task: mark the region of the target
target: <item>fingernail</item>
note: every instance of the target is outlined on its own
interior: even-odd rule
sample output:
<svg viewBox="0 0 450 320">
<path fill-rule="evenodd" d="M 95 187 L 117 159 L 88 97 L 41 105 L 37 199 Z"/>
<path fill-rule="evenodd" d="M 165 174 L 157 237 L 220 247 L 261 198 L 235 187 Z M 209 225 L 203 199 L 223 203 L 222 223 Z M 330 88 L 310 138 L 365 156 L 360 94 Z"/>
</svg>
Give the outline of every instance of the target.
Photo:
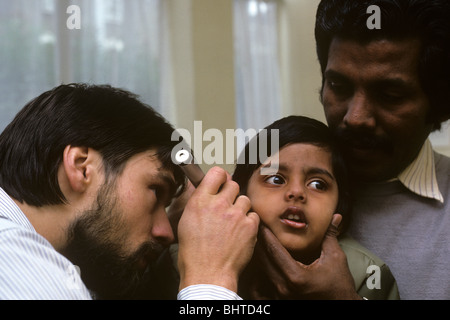
<svg viewBox="0 0 450 320">
<path fill-rule="evenodd" d="M 334 214 L 332 220 L 332 225 L 336 227 L 337 228 L 338 228 L 342 220 L 342 216 L 339 214 Z"/>
</svg>

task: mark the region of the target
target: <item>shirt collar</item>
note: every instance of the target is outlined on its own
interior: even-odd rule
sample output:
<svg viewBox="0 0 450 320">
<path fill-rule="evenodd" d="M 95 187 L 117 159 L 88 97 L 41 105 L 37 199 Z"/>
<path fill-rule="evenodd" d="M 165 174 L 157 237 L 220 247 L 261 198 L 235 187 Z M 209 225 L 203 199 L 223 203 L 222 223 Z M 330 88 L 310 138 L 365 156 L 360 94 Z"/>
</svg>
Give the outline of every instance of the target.
<svg viewBox="0 0 450 320">
<path fill-rule="evenodd" d="M 9 195 L 0 187 L 0 217 L 5 218 L 30 230 L 35 231 L 34 227 L 32 225 L 25 215 Z"/>
<path fill-rule="evenodd" d="M 404 171 L 399 174 L 398 179 L 404 186 L 414 193 L 423 197 L 434 199 L 442 203 L 445 201 L 439 189 L 436 177 L 434 154 L 431 143 L 427 138 L 417 157 Z"/>
</svg>

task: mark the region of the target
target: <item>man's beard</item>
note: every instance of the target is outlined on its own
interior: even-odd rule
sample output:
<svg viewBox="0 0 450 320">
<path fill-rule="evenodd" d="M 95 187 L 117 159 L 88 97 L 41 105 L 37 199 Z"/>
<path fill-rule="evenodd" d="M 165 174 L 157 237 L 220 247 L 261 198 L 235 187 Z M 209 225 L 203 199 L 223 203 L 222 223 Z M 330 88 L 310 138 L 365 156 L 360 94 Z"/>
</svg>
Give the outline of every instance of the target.
<svg viewBox="0 0 450 320">
<path fill-rule="evenodd" d="M 162 245 L 153 241 L 144 242 L 133 254 L 123 254 L 123 246 L 125 242 L 123 221 L 124 215 L 116 205 L 116 193 L 111 191 L 114 186 L 102 186 L 99 191 L 92 209 L 85 212 L 77 220 L 73 222 L 69 228 L 68 244 L 62 252 L 69 260 L 80 268 L 81 278 L 89 290 L 93 292 L 96 298 L 103 299 L 123 299 L 131 297 L 140 284 L 146 265 L 155 260 L 164 249 Z"/>
<path fill-rule="evenodd" d="M 387 180 L 396 175 L 396 168 L 391 164 L 395 162 L 395 150 L 394 141 L 385 135 L 378 135 L 373 132 L 364 129 L 338 128 L 332 131 L 338 142 L 340 150 L 345 160 L 348 171 L 349 179 L 355 183 L 362 182 L 371 182 Z"/>
</svg>

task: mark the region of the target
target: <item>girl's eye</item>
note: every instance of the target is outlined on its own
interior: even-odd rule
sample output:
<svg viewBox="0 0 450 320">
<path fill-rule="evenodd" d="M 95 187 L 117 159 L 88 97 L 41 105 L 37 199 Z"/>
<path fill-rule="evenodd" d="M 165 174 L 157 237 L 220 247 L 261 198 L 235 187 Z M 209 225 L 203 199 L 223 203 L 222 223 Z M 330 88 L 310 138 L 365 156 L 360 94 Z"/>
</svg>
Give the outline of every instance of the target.
<svg viewBox="0 0 450 320">
<path fill-rule="evenodd" d="M 276 175 L 268 177 L 265 181 L 266 182 L 270 184 L 276 185 L 280 185 L 284 183 L 285 181 L 281 176 Z"/>
<path fill-rule="evenodd" d="M 311 182 L 308 185 L 315 189 L 319 190 L 324 191 L 327 189 L 327 184 L 322 181 L 319 180 L 315 180 Z"/>
</svg>

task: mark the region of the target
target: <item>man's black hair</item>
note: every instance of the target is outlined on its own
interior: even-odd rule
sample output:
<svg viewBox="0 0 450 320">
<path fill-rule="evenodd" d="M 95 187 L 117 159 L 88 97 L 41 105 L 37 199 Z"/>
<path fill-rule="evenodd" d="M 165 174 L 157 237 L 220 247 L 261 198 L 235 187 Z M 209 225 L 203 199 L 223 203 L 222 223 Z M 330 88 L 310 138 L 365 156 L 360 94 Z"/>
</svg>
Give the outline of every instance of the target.
<svg viewBox="0 0 450 320">
<path fill-rule="evenodd" d="M 101 154 L 106 177 L 121 173 L 127 160 L 137 153 L 155 149 L 164 167 L 172 171 L 178 186 L 184 186 L 184 176 L 180 169 L 172 163 L 170 155 L 172 147 L 178 142 L 171 142 L 171 136 L 174 129 L 165 119 L 151 108 L 140 101 L 136 95 L 124 90 L 105 85 L 70 84 L 59 86 L 40 95 L 28 103 L 5 129 L 0 136 L 0 186 L 14 199 L 35 206 L 62 204 L 66 201 L 58 182 L 58 169 L 62 161 L 63 151 L 67 145 L 92 148 Z"/>
</svg>

